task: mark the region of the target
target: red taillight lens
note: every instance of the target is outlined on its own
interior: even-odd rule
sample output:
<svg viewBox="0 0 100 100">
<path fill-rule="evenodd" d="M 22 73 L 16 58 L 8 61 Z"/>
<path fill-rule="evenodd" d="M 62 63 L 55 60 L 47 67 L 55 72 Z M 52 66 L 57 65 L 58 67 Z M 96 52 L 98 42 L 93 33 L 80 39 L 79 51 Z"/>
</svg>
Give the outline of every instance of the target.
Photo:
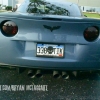
<svg viewBox="0 0 100 100">
<path fill-rule="evenodd" d="M 3 35 L 10 37 L 15 36 L 16 35 L 18 31 L 18 27 L 14 22 L 10 21 L 5 21 L 7 22 L 2 23 L 1 32 L 2 30 Z"/>
<path fill-rule="evenodd" d="M 84 37 L 87 41 L 91 42 L 97 39 L 99 35 L 99 31 L 98 28 L 93 26 L 94 27 L 88 27 L 84 32 Z"/>
</svg>

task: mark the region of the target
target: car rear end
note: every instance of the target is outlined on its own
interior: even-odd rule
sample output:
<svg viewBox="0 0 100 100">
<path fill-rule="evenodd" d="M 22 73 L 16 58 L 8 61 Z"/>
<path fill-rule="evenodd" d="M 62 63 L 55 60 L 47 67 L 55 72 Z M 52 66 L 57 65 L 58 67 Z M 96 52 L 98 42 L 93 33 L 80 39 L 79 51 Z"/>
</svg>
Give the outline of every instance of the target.
<svg viewBox="0 0 100 100">
<path fill-rule="evenodd" d="M 90 20 L 85 18 L 65 17 L 59 17 L 49 16 L 42 17 L 38 16 L 35 18 L 31 16 L 27 16 L 17 15 L 21 17 L 20 18 L 15 16 L 11 17 L 7 17 L 5 16 L 1 17 L 1 31 L 0 38 L 1 36 L 0 43 L 0 62 L 4 64 L 12 65 L 25 66 L 29 68 L 53 69 L 72 70 L 98 69 L 100 68 L 99 65 L 100 65 L 99 60 L 99 52 L 100 54 L 99 45 L 100 42 L 99 37 L 99 33 L 100 27 L 99 20 Z M 17 26 L 14 31 L 17 34 L 11 33 L 11 27 L 7 27 L 10 31 L 4 30 L 3 25 L 7 26 L 8 24 L 11 26 L 12 22 L 14 22 Z"/>
<path fill-rule="evenodd" d="M 9 65 L 22 67 L 38 69 L 42 69 L 61 70 L 99 70 L 100 68 L 100 47 L 99 49 L 100 41 L 100 20 L 95 19 L 91 19 L 82 17 L 82 14 L 80 10 L 76 4 L 70 3 L 60 3 L 50 2 L 49 0 L 45 0 L 49 2 L 30 2 L 26 0 L 25 1 L 18 9 L 15 13 L 4 13 L 0 14 L 0 20 L 1 24 L 0 27 L 1 31 L 0 38 L 0 64 L 3 65 Z M 35 5 L 33 8 L 33 4 L 38 5 L 37 9 Z"/>
</svg>

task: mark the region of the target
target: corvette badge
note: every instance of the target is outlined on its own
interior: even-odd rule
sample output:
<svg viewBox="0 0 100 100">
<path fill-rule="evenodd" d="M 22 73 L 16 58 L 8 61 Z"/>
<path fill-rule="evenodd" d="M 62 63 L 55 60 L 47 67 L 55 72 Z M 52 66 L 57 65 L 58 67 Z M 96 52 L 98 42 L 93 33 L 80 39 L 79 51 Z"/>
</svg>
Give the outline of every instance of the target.
<svg viewBox="0 0 100 100">
<path fill-rule="evenodd" d="M 44 28 L 48 29 L 52 32 L 55 30 L 59 29 L 61 26 L 55 26 L 51 27 L 51 26 L 44 25 L 43 24 Z"/>
</svg>

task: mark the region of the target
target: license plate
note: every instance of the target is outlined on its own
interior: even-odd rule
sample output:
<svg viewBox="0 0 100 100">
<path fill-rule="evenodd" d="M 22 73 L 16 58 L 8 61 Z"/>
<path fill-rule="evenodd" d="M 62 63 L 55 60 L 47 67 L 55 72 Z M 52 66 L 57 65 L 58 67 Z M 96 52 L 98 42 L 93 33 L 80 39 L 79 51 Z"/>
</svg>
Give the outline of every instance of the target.
<svg viewBox="0 0 100 100">
<path fill-rule="evenodd" d="M 63 57 L 64 55 L 64 45 L 60 45 L 48 44 L 37 44 L 37 56 L 41 56 L 50 57 Z"/>
</svg>

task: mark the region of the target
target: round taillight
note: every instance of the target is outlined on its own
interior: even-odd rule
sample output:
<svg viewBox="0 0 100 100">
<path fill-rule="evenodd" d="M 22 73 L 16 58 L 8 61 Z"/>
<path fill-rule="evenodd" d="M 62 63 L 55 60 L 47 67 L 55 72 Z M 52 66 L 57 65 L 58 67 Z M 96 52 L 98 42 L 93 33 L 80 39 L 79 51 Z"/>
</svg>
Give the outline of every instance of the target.
<svg viewBox="0 0 100 100">
<path fill-rule="evenodd" d="M 87 41 L 91 42 L 97 39 L 99 35 L 99 31 L 97 27 L 91 26 L 93 27 L 88 27 L 84 32 L 84 37 Z"/>
<path fill-rule="evenodd" d="M 5 21 L 7 22 L 3 22 L 1 25 L 1 30 L 3 34 L 4 35 L 8 37 L 11 37 L 16 35 L 18 31 L 18 27 L 14 22 L 10 21 Z"/>
</svg>

